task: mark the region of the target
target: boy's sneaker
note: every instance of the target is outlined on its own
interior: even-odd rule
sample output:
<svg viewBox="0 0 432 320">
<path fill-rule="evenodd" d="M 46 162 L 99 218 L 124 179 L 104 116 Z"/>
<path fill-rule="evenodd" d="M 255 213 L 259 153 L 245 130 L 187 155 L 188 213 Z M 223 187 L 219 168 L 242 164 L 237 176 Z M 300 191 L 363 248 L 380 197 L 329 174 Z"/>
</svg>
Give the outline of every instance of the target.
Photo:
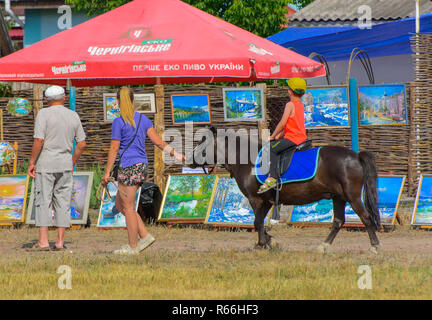
<svg viewBox="0 0 432 320">
<path fill-rule="evenodd" d="M 142 251 L 151 245 L 155 240 L 155 239 L 152 235 L 148 233 L 146 237 L 142 239 L 139 239 L 137 248 L 139 252 Z"/>
<path fill-rule="evenodd" d="M 122 255 L 134 255 L 139 253 L 138 247 L 136 248 L 131 248 L 129 244 L 123 246 L 119 249 L 112 252 L 115 254 Z"/>
</svg>

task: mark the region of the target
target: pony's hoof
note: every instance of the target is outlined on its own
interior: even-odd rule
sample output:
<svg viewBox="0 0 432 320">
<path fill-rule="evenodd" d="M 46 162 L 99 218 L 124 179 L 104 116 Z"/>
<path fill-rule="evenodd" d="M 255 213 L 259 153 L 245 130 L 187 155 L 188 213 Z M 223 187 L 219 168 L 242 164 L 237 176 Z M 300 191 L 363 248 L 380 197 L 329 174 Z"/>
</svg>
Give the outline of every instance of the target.
<svg viewBox="0 0 432 320">
<path fill-rule="evenodd" d="M 317 252 L 323 254 L 325 254 L 329 252 L 330 250 L 330 244 L 326 243 L 324 243 L 320 244 L 317 248 Z"/>
<path fill-rule="evenodd" d="M 373 246 L 368 250 L 373 254 L 378 255 L 379 251 L 379 246 Z"/>
<path fill-rule="evenodd" d="M 254 248 L 258 250 L 268 249 L 272 249 L 272 246 L 269 244 L 259 245 L 261 244 L 256 244 Z"/>
</svg>

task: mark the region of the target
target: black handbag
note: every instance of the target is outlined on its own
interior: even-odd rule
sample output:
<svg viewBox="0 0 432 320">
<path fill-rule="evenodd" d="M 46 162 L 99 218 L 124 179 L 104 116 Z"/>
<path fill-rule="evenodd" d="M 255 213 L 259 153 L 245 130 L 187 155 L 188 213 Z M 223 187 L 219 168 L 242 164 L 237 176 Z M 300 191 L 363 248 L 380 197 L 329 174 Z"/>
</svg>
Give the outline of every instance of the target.
<svg viewBox="0 0 432 320">
<path fill-rule="evenodd" d="M 140 113 L 140 117 L 136 132 L 132 140 L 131 141 L 122 153 L 119 158 L 114 164 L 113 170 L 111 176 L 117 181 L 119 169 L 120 167 L 120 161 L 122 157 L 126 151 L 128 149 L 135 139 L 139 128 L 142 116 Z"/>
</svg>

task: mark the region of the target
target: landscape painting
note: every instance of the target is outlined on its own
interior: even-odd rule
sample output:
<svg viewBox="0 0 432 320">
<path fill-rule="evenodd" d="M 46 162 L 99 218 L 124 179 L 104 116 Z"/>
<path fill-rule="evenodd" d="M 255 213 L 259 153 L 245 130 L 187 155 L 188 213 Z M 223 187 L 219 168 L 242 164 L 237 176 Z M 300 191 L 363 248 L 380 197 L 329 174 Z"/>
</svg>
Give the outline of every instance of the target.
<svg viewBox="0 0 432 320">
<path fill-rule="evenodd" d="M 168 180 L 158 219 L 159 221 L 180 220 L 200 220 L 204 222 L 207 213 L 216 179 L 216 175 L 171 175 Z"/>
<path fill-rule="evenodd" d="M 250 205 L 249 201 L 241 192 L 235 180 L 235 179 L 222 175 L 217 177 L 216 187 L 212 196 L 211 206 L 209 207 L 205 222 L 205 223 L 215 225 L 253 226 L 255 217 L 253 210 Z M 270 221 L 269 216 L 271 213 L 271 209 L 269 213 L 266 217 L 264 223 L 265 225 Z"/>
<path fill-rule="evenodd" d="M 32 105 L 31 104 L 27 99 L 21 98 L 16 98 L 11 100 L 10 100 L 8 104 L 8 110 L 9 114 L 15 116 L 20 117 L 29 115 L 32 109 Z"/>
<path fill-rule="evenodd" d="M 308 128 L 331 127 L 344 127 L 349 126 L 349 107 L 347 93 L 347 87 L 335 87 L 309 88 L 303 96 L 302 100 L 305 110 L 305 126 Z"/>
<path fill-rule="evenodd" d="M 223 88 L 224 117 L 225 121 L 259 121 L 264 120 L 264 98 L 263 89 L 255 87 L 253 88 Z"/>
<path fill-rule="evenodd" d="M 71 217 L 71 224 L 87 224 L 89 206 L 94 172 L 75 172 L 73 175 L 72 194 L 71 205 L 70 209 Z M 34 194 L 34 182 L 31 189 L 31 194 L 28 209 L 26 224 L 35 224 L 35 217 Z"/>
<path fill-rule="evenodd" d="M 358 86 L 359 111 L 360 125 L 403 125 L 407 123 L 407 115 L 406 100 L 405 85 L 373 85 L 369 86 Z"/>
<path fill-rule="evenodd" d="M 333 201 L 324 199 L 314 203 L 303 205 L 297 205 L 293 207 L 289 220 L 290 223 L 331 223 L 333 218 Z"/>
<path fill-rule="evenodd" d="M 421 175 L 417 192 L 417 194 L 412 217 L 411 222 L 412 225 L 432 225 L 432 175 Z"/>
<path fill-rule="evenodd" d="M 393 225 L 395 221 L 406 178 L 405 176 L 379 176 L 377 181 L 378 191 L 378 207 L 380 214 L 381 223 L 384 225 Z M 362 224 L 360 219 L 349 204 L 347 204 L 345 210 L 346 223 L 355 223 Z"/>
<path fill-rule="evenodd" d="M 28 189 L 28 175 L 7 175 L 0 177 L 0 222 L 3 223 L 24 222 L 25 218 L 25 208 Z"/>
<path fill-rule="evenodd" d="M 103 96 L 104 116 L 104 121 L 107 122 L 112 122 L 112 121 L 120 116 L 120 108 L 118 104 L 117 103 L 117 95 L 114 93 L 104 93 Z"/>
<path fill-rule="evenodd" d="M 110 201 L 105 202 L 101 202 L 101 203 L 97 225 L 97 227 L 102 228 L 126 228 L 126 221 L 125 217 L 115 206 L 115 201 L 118 190 L 116 186 L 112 183 L 108 183 L 107 188 L 111 197 L 112 197 Z M 135 201 L 135 210 L 138 210 L 138 205 L 141 189 L 140 187 L 137 191 Z M 103 193 L 102 199 L 107 199 L 106 189 Z"/>
<path fill-rule="evenodd" d="M 187 122 L 191 122 L 199 124 L 211 124 L 211 113 L 209 95 L 207 94 L 179 94 L 177 95 L 171 95 L 172 121 L 174 125 L 182 125 Z"/>
<path fill-rule="evenodd" d="M 14 161 L 14 160 L 16 156 L 16 152 L 12 145 L 5 141 L 0 141 L 0 167 L 6 165 L 7 165 Z"/>
<path fill-rule="evenodd" d="M 150 93 L 152 94 L 134 94 L 134 110 L 140 113 L 155 113 L 155 98 L 154 94 Z"/>
</svg>

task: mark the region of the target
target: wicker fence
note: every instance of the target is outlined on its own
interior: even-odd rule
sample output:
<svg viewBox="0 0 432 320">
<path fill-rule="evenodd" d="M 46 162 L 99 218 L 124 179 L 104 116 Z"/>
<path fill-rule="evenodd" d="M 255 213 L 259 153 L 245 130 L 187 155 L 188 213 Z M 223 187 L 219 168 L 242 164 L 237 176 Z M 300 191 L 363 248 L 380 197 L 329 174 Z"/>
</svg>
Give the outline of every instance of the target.
<svg viewBox="0 0 432 320">
<path fill-rule="evenodd" d="M 360 149 L 370 151 L 375 154 L 379 172 L 408 175 L 408 183 L 404 194 L 412 196 L 417 182 L 416 176 L 409 171 L 409 164 L 417 162 L 426 163 L 431 167 L 431 162 L 426 155 L 430 153 L 431 144 L 431 134 L 426 130 L 432 123 L 431 115 L 429 111 L 429 118 L 419 119 L 412 115 L 411 109 L 414 105 L 411 98 L 412 86 L 407 84 L 407 96 L 410 124 L 402 126 L 382 126 L 360 127 L 359 134 Z M 114 89 L 100 88 L 91 89 L 85 88 L 78 89 L 76 95 L 76 110 L 80 117 L 87 136 L 87 147 L 80 160 L 78 168 L 82 170 L 98 163 L 103 165 L 105 163 L 110 142 L 111 124 L 103 121 L 103 93 L 114 92 Z M 172 125 L 170 94 L 193 93 L 205 93 L 210 95 L 212 124 L 217 127 L 236 130 L 240 128 L 255 129 L 259 128 L 261 124 L 254 122 L 225 122 L 223 111 L 222 86 L 200 85 L 174 86 L 170 85 L 163 88 L 163 108 L 164 130 L 176 128 L 184 134 L 184 126 L 176 126 Z M 6 106 L 9 99 L 0 98 L 0 106 L 4 112 L 4 136 L 7 141 L 19 141 L 19 165 L 29 159 L 31 152 L 34 121 L 34 114 L 19 119 L 8 115 Z M 267 119 L 268 126 L 272 131 L 281 117 L 285 105 L 288 100 L 287 88 L 273 85 L 265 87 L 266 97 Z M 331 145 L 339 145 L 351 148 L 350 128 L 333 128 L 331 129 L 308 129 L 308 135 L 316 146 Z M 15 92 L 16 97 L 23 97 L 30 100 L 33 104 L 42 101 L 34 98 L 34 91 L 29 89 Z M 422 143 L 412 138 L 412 123 L 426 127 L 421 133 Z M 148 140 L 146 148 L 150 163 L 154 163 L 155 151 L 153 145 Z M 136 88 L 135 93 L 155 93 L 154 87 Z M 181 172 L 181 167 L 174 166 L 165 171 L 163 175 Z M 425 151 L 430 151 L 420 154 L 413 154 L 413 147 L 420 147 Z M 154 114 L 148 114 L 149 118 L 157 125 Z M 150 180 L 154 177 L 153 166 L 150 166 Z M 194 125 L 194 131 L 206 126 L 204 125 Z M 429 94 L 432 94 L 432 87 L 425 87 Z"/>
<path fill-rule="evenodd" d="M 411 121 L 410 143 L 412 147 L 410 158 L 410 165 L 412 168 L 412 178 L 413 184 L 417 184 L 419 179 L 420 174 L 432 173 L 432 160 L 431 156 L 432 152 L 432 84 L 432 34 L 421 33 L 411 39 L 412 48 L 415 54 L 413 58 L 415 62 L 415 81 L 412 89 L 413 103 L 413 107 Z"/>
</svg>

